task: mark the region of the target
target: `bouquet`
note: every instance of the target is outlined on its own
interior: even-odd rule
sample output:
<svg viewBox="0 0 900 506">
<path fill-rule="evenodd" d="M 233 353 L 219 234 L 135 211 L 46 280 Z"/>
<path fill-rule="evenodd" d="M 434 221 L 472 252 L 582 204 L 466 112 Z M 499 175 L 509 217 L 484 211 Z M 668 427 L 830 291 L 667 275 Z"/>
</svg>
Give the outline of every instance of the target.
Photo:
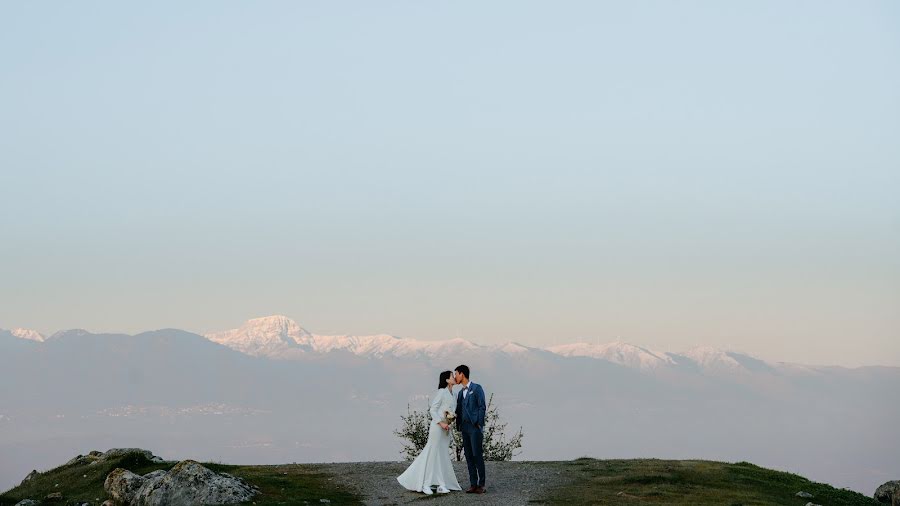
<svg viewBox="0 0 900 506">
<path fill-rule="evenodd" d="M 444 423 L 445 423 L 449 425 L 453 425 L 454 420 L 455 421 L 456 417 L 455 413 L 452 412 L 448 410 L 447 409 L 444 413 L 444 417 L 442 421 Z"/>
</svg>

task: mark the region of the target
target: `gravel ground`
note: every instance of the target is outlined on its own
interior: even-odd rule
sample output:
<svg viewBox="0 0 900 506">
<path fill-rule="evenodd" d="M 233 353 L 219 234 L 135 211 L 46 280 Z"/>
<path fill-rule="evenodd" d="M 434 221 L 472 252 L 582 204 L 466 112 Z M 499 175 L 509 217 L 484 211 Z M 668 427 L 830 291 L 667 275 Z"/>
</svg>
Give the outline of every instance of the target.
<svg viewBox="0 0 900 506">
<path fill-rule="evenodd" d="M 558 465 L 552 465 L 548 462 L 486 462 L 486 493 L 481 495 L 467 494 L 461 491 L 454 491 L 448 494 L 435 494 L 431 496 L 406 490 L 395 479 L 409 466 L 409 462 L 364 462 L 354 463 L 322 464 L 320 469 L 334 475 L 334 480 L 362 496 L 366 505 L 396 505 L 414 503 L 422 501 L 437 505 L 516 505 L 541 504 L 535 501 L 546 492 L 547 488 L 567 479 Z M 457 478 L 464 490 L 469 487 L 468 472 L 465 462 L 453 462 Z"/>
</svg>

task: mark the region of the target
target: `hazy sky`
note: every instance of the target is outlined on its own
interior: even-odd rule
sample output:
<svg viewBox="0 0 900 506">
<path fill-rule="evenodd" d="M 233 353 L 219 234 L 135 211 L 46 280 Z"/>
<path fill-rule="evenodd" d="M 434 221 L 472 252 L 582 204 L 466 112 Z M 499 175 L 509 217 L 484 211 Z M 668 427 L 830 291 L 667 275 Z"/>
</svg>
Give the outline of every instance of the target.
<svg viewBox="0 0 900 506">
<path fill-rule="evenodd" d="M 461 336 L 484 343 L 513 340 L 532 345 L 616 339 L 673 351 L 703 344 L 742 350 L 770 359 L 815 363 L 900 365 L 900 5 L 896 2 L 513 2 L 2 2 L 0 10 L 0 327 L 30 327 L 48 334 L 62 328 L 134 332 L 167 326 L 202 331 L 234 327 L 247 318 L 282 312 L 318 333 L 384 333 L 427 339 Z"/>
</svg>

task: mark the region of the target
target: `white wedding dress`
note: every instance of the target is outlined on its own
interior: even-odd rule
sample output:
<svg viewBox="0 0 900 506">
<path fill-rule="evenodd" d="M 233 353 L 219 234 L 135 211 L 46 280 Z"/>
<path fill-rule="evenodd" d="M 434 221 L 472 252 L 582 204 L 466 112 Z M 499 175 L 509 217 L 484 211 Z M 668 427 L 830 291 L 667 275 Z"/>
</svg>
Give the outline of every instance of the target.
<svg viewBox="0 0 900 506">
<path fill-rule="evenodd" d="M 438 486 L 451 490 L 461 490 L 451 463 L 449 448 L 451 435 L 437 424 L 444 419 L 445 410 L 455 414 L 456 406 L 456 397 L 446 388 L 440 388 L 429 406 L 431 418 L 427 443 L 421 452 L 407 469 L 397 479 L 402 486 L 409 490 L 422 492 L 426 487 Z"/>
</svg>

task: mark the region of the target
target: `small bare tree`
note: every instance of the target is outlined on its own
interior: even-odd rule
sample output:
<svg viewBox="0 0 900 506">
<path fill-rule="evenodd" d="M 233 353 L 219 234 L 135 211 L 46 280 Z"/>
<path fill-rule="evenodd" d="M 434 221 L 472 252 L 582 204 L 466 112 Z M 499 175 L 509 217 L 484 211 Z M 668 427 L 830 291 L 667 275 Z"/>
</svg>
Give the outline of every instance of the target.
<svg viewBox="0 0 900 506">
<path fill-rule="evenodd" d="M 508 424 L 502 421 L 496 406 L 493 402 L 493 393 L 489 399 L 486 411 L 483 444 L 484 457 L 486 461 L 509 461 L 520 452 L 515 451 L 522 447 L 523 433 L 521 426 L 508 440 L 505 432 Z M 394 432 L 403 442 L 403 448 L 400 452 L 410 460 L 414 459 L 422 450 L 427 442 L 430 423 L 430 415 L 427 409 L 421 411 L 413 410 L 408 406 L 406 415 L 401 415 L 402 427 Z M 456 461 L 461 461 L 463 457 L 463 446 L 461 433 L 454 428 L 451 432 L 452 438 L 450 446 L 451 457 L 455 457 Z"/>
<path fill-rule="evenodd" d="M 393 432 L 403 441 L 403 447 L 401 453 L 405 455 L 408 460 L 412 460 L 421 453 L 427 442 L 431 417 L 428 410 L 420 411 L 411 410 L 408 404 L 406 415 L 401 415 L 402 423 L 402 428 Z M 430 404 L 427 399 L 425 404 Z"/>
</svg>

